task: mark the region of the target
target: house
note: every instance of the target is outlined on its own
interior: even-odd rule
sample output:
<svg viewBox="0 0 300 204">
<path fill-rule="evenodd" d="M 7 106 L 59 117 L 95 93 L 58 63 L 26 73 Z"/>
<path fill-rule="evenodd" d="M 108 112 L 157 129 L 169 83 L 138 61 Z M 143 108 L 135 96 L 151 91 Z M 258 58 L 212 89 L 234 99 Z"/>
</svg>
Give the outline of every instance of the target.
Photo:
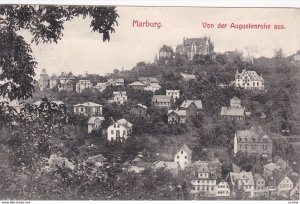
<svg viewBox="0 0 300 204">
<path fill-rule="evenodd" d="M 65 91 L 70 92 L 74 90 L 74 85 L 75 77 L 71 74 L 73 73 L 67 73 L 69 74 L 62 72 L 60 76 L 57 79 L 57 86 L 59 91 Z"/>
<path fill-rule="evenodd" d="M 86 102 L 86 103 L 74 105 L 74 113 L 77 114 L 82 114 L 88 116 L 102 116 L 102 105 L 91 102 Z"/>
<path fill-rule="evenodd" d="M 101 92 L 102 92 L 106 89 L 107 85 L 107 83 L 97 83 L 94 87 L 93 85 L 93 90 L 97 90 Z"/>
<path fill-rule="evenodd" d="M 238 97 L 234 96 L 230 101 L 230 107 L 222 107 L 221 112 L 221 117 L 224 119 L 228 120 L 243 121 L 245 120 L 245 108 L 241 106 L 241 101 Z"/>
<path fill-rule="evenodd" d="M 144 83 L 139 81 L 134 81 L 136 82 L 131 83 L 127 86 L 129 86 L 129 88 L 137 90 L 143 90 L 148 86 Z"/>
<path fill-rule="evenodd" d="M 264 90 L 264 80 L 262 76 L 263 75 L 259 76 L 256 72 L 257 71 L 247 71 L 244 68 L 240 74 L 238 70 L 237 69 L 235 76 L 235 86 L 237 87 L 241 87 L 246 89 L 259 90 Z"/>
<path fill-rule="evenodd" d="M 187 166 L 191 164 L 192 151 L 187 147 L 189 146 L 185 145 L 184 145 L 175 153 L 174 158 L 174 162 L 179 164 L 180 167 L 183 171 L 186 167 Z"/>
<path fill-rule="evenodd" d="M 293 189 L 294 185 L 290 178 L 286 175 L 282 175 L 281 177 L 277 178 L 278 185 L 277 186 L 277 195 L 280 196 L 284 197 L 288 197 L 291 190 Z"/>
<path fill-rule="evenodd" d="M 177 109 L 175 110 L 168 110 L 168 122 L 169 124 L 178 123 L 185 123 L 186 121 L 187 116 L 186 114 L 186 110 L 181 110 Z"/>
<path fill-rule="evenodd" d="M 103 121 L 104 121 L 104 117 L 100 116 L 92 116 L 89 120 L 87 124 L 88 124 L 88 133 L 90 133 L 94 130 L 96 130 L 100 129 Z"/>
<path fill-rule="evenodd" d="M 160 169 L 162 168 L 168 171 L 174 175 L 175 176 L 177 176 L 179 171 L 180 171 L 180 167 L 178 163 L 177 162 L 169 161 L 157 161 L 153 163 L 155 171 L 156 170 Z"/>
<path fill-rule="evenodd" d="M 107 86 L 124 86 L 124 78 L 110 78 L 112 79 L 108 79 Z"/>
<path fill-rule="evenodd" d="M 234 154 L 235 156 L 238 151 L 247 152 L 248 154 L 252 154 L 254 153 L 259 154 L 268 159 L 272 159 L 272 141 L 270 137 L 264 133 L 264 132 L 261 127 L 257 127 L 253 126 L 248 130 L 237 130 L 235 134 L 234 141 Z"/>
<path fill-rule="evenodd" d="M 147 168 L 152 168 L 153 166 L 153 164 L 152 163 L 144 162 L 142 158 L 140 157 L 136 157 L 136 158 L 132 160 L 131 164 L 128 169 L 129 172 L 134 171 L 132 172 L 140 173 L 146 169 Z"/>
<path fill-rule="evenodd" d="M 230 198 L 231 192 L 230 193 L 230 188 L 228 182 L 224 180 L 219 180 L 221 181 L 217 181 L 216 190 L 216 197 L 221 198 Z"/>
<path fill-rule="evenodd" d="M 255 185 L 254 190 L 254 197 L 267 197 L 268 195 L 268 190 L 266 186 L 266 182 L 262 175 L 261 175 L 257 173 L 253 176 L 253 177 Z"/>
<path fill-rule="evenodd" d="M 166 90 L 166 95 L 168 96 L 172 96 L 174 100 L 175 99 L 179 99 L 180 98 L 180 94 L 179 90 Z"/>
<path fill-rule="evenodd" d="M 184 38 L 183 40 L 183 44 L 179 44 L 176 48 L 176 53 L 182 55 L 186 56 L 188 60 L 193 60 L 194 56 L 197 55 L 208 55 L 213 54 L 214 50 L 214 46 L 212 42 L 211 43 L 210 38 L 205 36 L 206 37 L 200 38 Z"/>
<path fill-rule="evenodd" d="M 231 172 L 229 174 L 229 179 L 232 189 L 236 189 L 236 188 L 240 189 L 242 188 L 249 198 L 253 198 L 254 196 L 254 187 L 255 185 L 252 173 L 251 172 L 247 172 L 243 171 L 239 173 L 235 173 Z M 234 190 L 232 193 L 234 197 L 238 195 L 234 195 Z"/>
<path fill-rule="evenodd" d="M 181 73 L 181 75 L 184 81 L 196 80 L 196 76 L 192 74 L 187 74 Z"/>
<path fill-rule="evenodd" d="M 264 173 L 268 174 L 269 175 L 273 175 L 273 172 L 276 168 L 277 170 L 277 165 L 276 164 L 271 162 L 272 163 L 269 163 L 263 166 L 263 169 Z"/>
<path fill-rule="evenodd" d="M 159 82 L 156 78 L 152 77 L 138 77 L 138 81 L 139 81 L 145 84 L 158 84 Z"/>
<path fill-rule="evenodd" d="M 23 104 L 17 100 L 11 100 L 7 97 L 0 96 L 0 109 L 1 107 L 3 111 L 8 112 L 9 112 L 9 107 L 13 108 L 17 113 L 20 113 L 21 109 L 23 106 Z"/>
<path fill-rule="evenodd" d="M 162 87 L 158 84 L 154 83 L 149 83 L 151 84 L 147 84 L 147 85 L 144 89 L 145 91 L 149 91 L 153 92 L 153 93 L 161 88 Z"/>
<path fill-rule="evenodd" d="M 58 78 L 54 73 L 50 78 L 49 81 L 49 85 L 50 89 L 52 89 L 57 86 Z"/>
<path fill-rule="evenodd" d="M 191 181 L 191 189 L 190 193 L 192 194 L 194 198 L 201 197 L 214 197 L 216 196 L 217 188 L 217 176 L 215 172 L 211 169 L 209 164 L 205 162 L 195 162 L 188 168 L 190 183 Z"/>
<path fill-rule="evenodd" d="M 123 118 L 117 121 L 107 128 L 107 138 L 109 141 L 113 141 L 113 140 L 117 141 L 121 141 L 122 142 L 126 140 L 131 135 L 132 131 L 132 124 Z"/>
<path fill-rule="evenodd" d="M 84 162 L 89 165 L 93 165 L 97 167 L 99 167 L 104 166 L 102 165 L 106 162 L 106 158 L 102 156 L 104 155 L 100 154 L 98 155 L 96 155 L 88 158 L 88 159 Z"/>
<path fill-rule="evenodd" d="M 263 173 L 262 176 L 265 181 L 266 194 L 264 194 L 268 197 L 273 197 L 277 195 L 277 183 L 276 178 L 272 175 L 267 174 Z"/>
<path fill-rule="evenodd" d="M 163 108 L 168 108 L 172 105 L 173 101 L 172 97 L 171 96 L 161 95 L 153 95 L 152 102 L 153 106 Z"/>
<path fill-rule="evenodd" d="M 43 91 L 45 89 L 50 88 L 50 78 L 48 74 L 46 73 L 46 69 L 43 69 L 41 75 L 40 73 L 39 86 L 41 91 Z"/>
<path fill-rule="evenodd" d="M 160 48 L 159 53 L 159 59 L 166 58 L 172 58 L 173 56 L 173 52 L 174 54 L 172 47 L 165 45 L 164 45 Z"/>
<path fill-rule="evenodd" d="M 133 106 L 130 111 L 132 114 L 141 115 L 145 115 L 147 111 L 148 108 L 146 108 L 148 107 L 142 104 L 137 104 Z"/>
<path fill-rule="evenodd" d="M 94 86 L 93 85 L 90 80 L 79 80 L 76 84 L 76 92 L 80 93 L 84 90 L 86 89 L 90 89 Z"/>
<path fill-rule="evenodd" d="M 193 115 L 197 115 L 202 109 L 202 101 L 200 100 L 184 100 L 180 107 L 180 110 L 186 110 L 186 115 L 189 117 Z"/>
<path fill-rule="evenodd" d="M 122 91 L 114 91 L 113 94 L 113 98 L 107 102 L 111 103 L 115 103 L 120 105 L 124 104 L 127 100 L 127 93 Z"/>
</svg>

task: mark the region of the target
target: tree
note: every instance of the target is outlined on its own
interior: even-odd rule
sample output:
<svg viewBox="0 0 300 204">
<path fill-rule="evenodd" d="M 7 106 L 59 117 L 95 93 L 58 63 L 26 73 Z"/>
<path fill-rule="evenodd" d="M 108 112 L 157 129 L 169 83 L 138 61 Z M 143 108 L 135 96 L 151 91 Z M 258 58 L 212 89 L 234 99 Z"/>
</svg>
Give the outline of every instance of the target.
<svg viewBox="0 0 300 204">
<path fill-rule="evenodd" d="M 30 98 L 35 87 L 33 86 L 35 73 L 34 69 L 36 68 L 37 64 L 32 55 L 32 51 L 29 44 L 25 42 L 24 38 L 20 35 L 18 31 L 25 30 L 29 31 L 33 35 L 32 42 L 39 44 L 40 42 L 45 43 L 57 42 L 63 37 L 64 22 L 72 20 L 74 17 L 91 18 L 91 23 L 92 31 L 103 34 L 103 41 L 110 40 L 110 33 L 116 32 L 115 31 L 113 26 L 118 25 L 116 20 L 118 16 L 115 7 L 78 6 L 56 6 L 22 5 L 6 5 L 0 7 L 0 81 L 4 81 L 0 86 L 0 95 L 9 97 L 9 99 L 25 99 Z"/>
</svg>

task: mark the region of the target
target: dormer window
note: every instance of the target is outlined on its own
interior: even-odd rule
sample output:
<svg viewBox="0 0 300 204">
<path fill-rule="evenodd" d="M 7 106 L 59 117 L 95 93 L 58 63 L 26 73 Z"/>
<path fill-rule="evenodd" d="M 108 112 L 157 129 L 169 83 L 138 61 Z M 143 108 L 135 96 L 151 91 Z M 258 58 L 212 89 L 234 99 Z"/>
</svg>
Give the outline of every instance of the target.
<svg viewBox="0 0 300 204">
<path fill-rule="evenodd" d="M 181 151 L 181 154 L 183 154 L 183 151 Z"/>
</svg>

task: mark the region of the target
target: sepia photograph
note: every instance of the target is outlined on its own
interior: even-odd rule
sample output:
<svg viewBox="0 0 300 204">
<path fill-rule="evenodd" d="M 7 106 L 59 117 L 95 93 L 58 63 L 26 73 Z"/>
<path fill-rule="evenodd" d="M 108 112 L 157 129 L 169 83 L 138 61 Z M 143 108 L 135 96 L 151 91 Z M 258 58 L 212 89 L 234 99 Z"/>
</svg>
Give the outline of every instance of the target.
<svg viewBox="0 0 300 204">
<path fill-rule="evenodd" d="M 269 201 L 284 201 L 297 204 L 299 199 L 300 141 L 300 8 L 232 8 L 188 6 L 132 6 L 41 4 L 0 4 L 0 201 L 31 200 L 39 201 L 76 200 L 132 200 L 141 201 L 154 200 L 185 201 L 189 200 L 214 201 L 236 200 Z"/>
</svg>

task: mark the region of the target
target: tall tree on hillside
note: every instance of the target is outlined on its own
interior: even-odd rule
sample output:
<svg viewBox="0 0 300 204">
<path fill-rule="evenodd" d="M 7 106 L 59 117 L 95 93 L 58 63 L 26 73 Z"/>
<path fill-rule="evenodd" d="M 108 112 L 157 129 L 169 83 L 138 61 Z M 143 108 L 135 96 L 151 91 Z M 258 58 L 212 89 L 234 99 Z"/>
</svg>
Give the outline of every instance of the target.
<svg viewBox="0 0 300 204">
<path fill-rule="evenodd" d="M 3 81 L 0 85 L 0 96 L 5 96 L 11 99 L 26 99 L 31 97 L 34 87 L 34 79 L 35 73 L 34 69 L 37 67 L 37 63 L 32 55 L 32 51 L 30 46 L 19 33 L 19 31 L 26 30 L 32 34 L 32 43 L 57 43 L 63 36 L 64 22 L 72 20 L 75 17 L 89 18 L 91 22 L 92 31 L 103 34 L 103 41 L 110 40 L 110 34 L 115 32 L 114 26 L 117 25 L 117 20 L 118 15 L 115 7 L 78 6 L 67 6 L 11 5 L 6 5 L 4 6 L 0 6 L 0 81 Z"/>
</svg>

